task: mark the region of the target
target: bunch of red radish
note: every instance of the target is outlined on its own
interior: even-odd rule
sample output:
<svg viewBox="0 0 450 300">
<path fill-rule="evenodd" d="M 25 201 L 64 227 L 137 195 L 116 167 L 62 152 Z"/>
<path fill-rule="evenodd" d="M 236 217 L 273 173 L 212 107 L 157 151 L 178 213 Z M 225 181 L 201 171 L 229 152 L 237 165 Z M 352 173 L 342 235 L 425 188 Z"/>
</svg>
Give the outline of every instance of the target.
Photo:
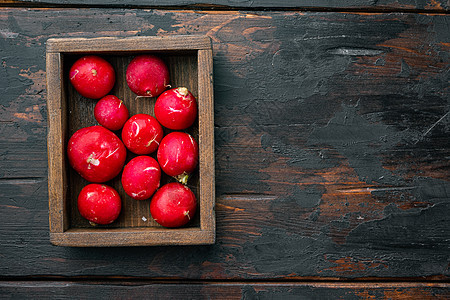
<svg viewBox="0 0 450 300">
<path fill-rule="evenodd" d="M 169 71 L 163 60 L 153 55 L 140 55 L 134 58 L 127 67 L 126 80 L 130 89 L 139 96 L 158 97 L 154 108 L 155 118 L 147 114 L 137 114 L 129 118 L 129 113 L 122 100 L 113 95 L 107 95 L 115 84 L 115 73 L 113 67 L 104 59 L 98 56 L 90 55 L 78 59 L 71 68 L 69 74 L 72 85 L 82 96 L 92 99 L 100 99 L 95 106 L 94 115 L 100 125 L 82 128 L 75 132 L 69 140 L 67 152 L 70 165 L 85 179 L 91 183 L 84 187 L 78 197 L 78 210 L 83 217 L 95 224 L 110 224 L 119 216 L 121 209 L 121 198 L 115 189 L 102 183 L 111 180 L 122 172 L 121 182 L 125 193 L 135 200 L 145 200 L 151 198 L 150 211 L 154 220 L 165 227 L 179 227 L 185 225 L 195 214 L 197 203 L 194 193 L 186 186 L 189 175 L 194 171 L 198 163 L 198 144 L 188 133 L 175 131 L 163 136 L 163 126 L 173 130 L 185 130 L 193 124 L 197 116 L 197 103 L 195 97 L 184 87 L 175 88 L 165 91 L 169 83 Z M 175 178 L 179 181 L 166 184 L 160 188 L 161 168 L 164 173 Z M 138 155 L 125 165 L 127 149 Z M 157 151 L 157 160 L 147 155 Z M 121 139 L 113 132 L 122 129 Z"/>
</svg>

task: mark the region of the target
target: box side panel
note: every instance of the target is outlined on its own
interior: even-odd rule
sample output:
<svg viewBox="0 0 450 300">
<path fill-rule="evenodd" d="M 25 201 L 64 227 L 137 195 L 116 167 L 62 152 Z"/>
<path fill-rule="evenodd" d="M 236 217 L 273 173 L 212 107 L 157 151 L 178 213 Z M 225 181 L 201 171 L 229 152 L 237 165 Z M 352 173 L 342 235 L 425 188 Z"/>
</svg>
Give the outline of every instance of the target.
<svg viewBox="0 0 450 300">
<path fill-rule="evenodd" d="M 214 211 L 215 199 L 215 174 L 214 151 L 214 126 L 213 87 L 212 50 L 199 50 L 198 55 L 199 67 L 198 77 L 199 75 L 199 95 L 198 99 L 199 105 L 199 130 L 200 160 L 199 166 L 200 172 L 200 201 L 201 213 L 200 220 L 202 230 L 215 232 L 215 215 Z"/>
<path fill-rule="evenodd" d="M 64 144 L 66 137 L 66 108 L 63 90 L 62 75 L 62 56 L 58 53 L 47 53 L 46 59 L 47 79 L 47 102 L 48 124 L 48 173 L 49 205 L 50 232 L 54 233 L 58 233 L 62 232 L 68 228 L 68 221 L 66 207 L 66 195 L 67 185 L 65 159 Z"/>
<path fill-rule="evenodd" d="M 51 239 L 54 244 L 62 246 L 81 247 L 104 247 L 127 246 L 144 246 L 167 245 L 195 245 L 210 244 L 213 237 L 211 232 L 206 232 L 197 228 L 184 228 L 167 230 L 162 228 L 117 228 L 113 229 L 71 229 L 63 233 L 57 233 L 51 234 Z"/>
<path fill-rule="evenodd" d="M 165 36 L 129 37 L 122 38 L 116 37 L 86 38 L 73 38 L 49 39 L 47 43 L 47 51 L 50 52 L 73 53 L 88 52 L 92 53 L 130 51 L 155 51 L 162 50 L 166 51 L 179 50 L 187 50 L 210 49 L 211 45 L 210 38 L 203 36 L 189 35 L 191 36 Z"/>
</svg>

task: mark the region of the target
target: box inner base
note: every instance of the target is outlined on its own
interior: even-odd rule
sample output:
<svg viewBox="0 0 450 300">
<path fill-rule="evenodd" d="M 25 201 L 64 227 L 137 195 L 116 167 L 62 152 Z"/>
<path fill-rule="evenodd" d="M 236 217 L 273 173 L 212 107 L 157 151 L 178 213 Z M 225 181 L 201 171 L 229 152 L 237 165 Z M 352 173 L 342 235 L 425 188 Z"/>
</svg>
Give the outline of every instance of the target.
<svg viewBox="0 0 450 300">
<path fill-rule="evenodd" d="M 84 55 L 63 54 L 63 83 L 65 95 L 67 102 L 67 118 L 68 138 L 79 129 L 89 126 L 99 125 L 94 116 L 94 108 L 97 100 L 88 99 L 81 96 L 72 86 L 68 77 L 70 67 L 79 58 Z M 118 219 L 110 225 L 100 225 L 95 228 L 163 228 L 152 219 L 149 208 L 150 200 L 138 201 L 131 198 L 125 193 L 120 182 L 121 173 L 115 179 L 105 183 L 115 188 L 120 194 L 122 201 L 122 210 Z M 145 113 L 154 116 L 153 108 L 156 98 L 142 98 L 136 99 L 136 95 L 128 88 L 125 78 L 126 68 L 135 55 L 127 53 L 126 55 L 105 54 L 101 56 L 111 63 L 116 73 L 116 82 L 113 90 L 109 93 L 123 100 L 131 116 L 140 113 Z M 198 88 L 197 51 L 182 51 L 162 54 L 158 53 L 146 52 L 150 54 L 155 54 L 162 58 L 168 64 L 172 88 L 186 86 L 197 98 Z M 79 214 L 77 207 L 77 197 L 82 188 L 89 183 L 73 170 L 66 160 L 66 167 L 68 179 L 67 207 L 69 220 L 69 229 L 84 228 L 92 228 L 88 221 Z M 189 180 L 188 185 L 199 200 L 199 177 L 197 168 Z M 184 227 L 191 228 L 200 228 L 199 206 L 197 212 L 194 218 Z M 190 134 L 198 141 L 198 118 L 193 126 L 184 131 Z M 176 181 L 162 172 L 161 186 L 166 183 Z M 126 163 L 131 159 L 137 156 L 128 151 Z M 164 128 L 164 135 L 172 131 Z M 148 156 L 156 158 L 156 151 Z M 116 131 L 117 136 L 121 138 L 121 131 Z M 68 139 L 63 144 L 67 146 Z"/>
</svg>

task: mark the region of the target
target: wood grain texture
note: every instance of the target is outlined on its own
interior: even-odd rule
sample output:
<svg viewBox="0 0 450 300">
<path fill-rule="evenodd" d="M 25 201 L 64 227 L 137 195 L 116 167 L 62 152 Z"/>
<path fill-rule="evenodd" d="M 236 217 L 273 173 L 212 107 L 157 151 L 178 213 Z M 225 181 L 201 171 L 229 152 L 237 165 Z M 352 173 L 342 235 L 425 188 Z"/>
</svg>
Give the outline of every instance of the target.
<svg viewBox="0 0 450 300">
<path fill-rule="evenodd" d="M 48 154 L 49 176 L 48 184 L 49 196 L 49 201 L 50 231 L 61 232 L 67 230 L 69 221 L 68 216 L 66 196 L 68 187 L 66 173 L 65 162 L 66 158 L 65 146 L 68 135 L 66 134 L 67 124 L 67 114 L 65 93 L 63 93 L 62 66 L 62 59 L 60 53 L 55 53 L 46 55 L 47 69 L 47 115 L 49 124 L 55 124 L 49 127 L 48 132 L 48 143 L 47 150 Z"/>
<path fill-rule="evenodd" d="M 224 282 L 214 283 L 185 283 L 181 282 L 167 283 L 138 282 L 126 281 L 98 282 L 94 281 L 80 282 L 34 282 L 15 282 L 7 281 L 0 283 L 0 297 L 5 298 L 45 298 L 49 297 L 61 299 L 72 299 L 76 294 L 77 298 L 116 299 L 145 298 L 152 297 L 152 299 L 235 299 L 399 299 L 403 300 L 410 299 L 444 299 L 450 296 L 450 285 L 443 283 L 313 283 L 229 283 Z"/>
<path fill-rule="evenodd" d="M 395 278 L 447 280 L 449 276 L 449 151 L 449 28 L 447 15 L 278 12 L 232 12 L 99 9 L 17 9 L 0 9 L 2 61 L 0 86 L 2 97 L 0 114 L 1 240 L 0 273 L 6 276 L 136 276 L 148 278 L 213 279 L 285 279 L 326 278 L 330 279 Z M 209 246 L 66 249 L 50 245 L 48 235 L 46 136 L 45 41 L 54 37 L 74 37 L 172 35 L 177 34 L 207 34 L 213 41 L 214 76 L 215 146 L 217 236 L 215 245 Z"/>
<path fill-rule="evenodd" d="M 207 37 L 194 35 L 190 36 L 182 35 L 184 36 L 164 36 L 154 37 L 150 40 L 146 37 L 125 37 L 121 38 L 113 37 L 87 38 L 67 38 L 51 39 L 47 40 L 47 52 L 51 52 L 78 53 L 82 52 L 97 53 L 106 53 L 104 52 L 114 53 L 121 51 L 133 52 L 160 51 L 195 50 L 206 50 L 211 49 L 211 40 Z"/>
<path fill-rule="evenodd" d="M 199 125 L 199 152 L 205 154 L 199 157 L 199 170 L 200 198 L 202 210 L 200 214 L 200 225 L 203 230 L 210 231 L 215 233 L 215 214 L 214 210 L 215 202 L 208 199 L 215 199 L 215 174 L 214 143 L 214 116 L 213 81 L 212 49 L 208 50 L 198 50 L 198 58 L 199 68 L 198 72 L 199 92 L 198 96 L 199 110 L 199 115 L 198 119 Z"/>
<path fill-rule="evenodd" d="M 449 3 L 445 0 L 384 0 L 375 1 L 365 0 L 347 0 L 343 1 L 335 0 L 331 1 L 323 0 L 250 0 L 244 0 L 240 1 L 232 0 L 165 0 L 161 1 L 151 0 L 110 0 L 106 1 L 98 0 L 68 0 L 64 1 L 56 0 L 24 0 L 16 2 L 26 2 L 35 4 L 70 5 L 115 6 L 124 7 L 128 6 L 139 7 L 193 7 L 219 9 L 230 8 L 242 8 L 247 9 L 254 8 L 258 9 L 269 8 L 339 8 L 376 9 L 413 9 L 436 10 L 449 10 Z"/>
<path fill-rule="evenodd" d="M 53 244 L 63 246 L 89 247 L 94 246 L 129 246 L 210 244 L 214 242 L 215 225 L 214 227 L 214 150 L 211 40 L 204 36 L 181 36 L 120 38 L 108 37 L 97 38 L 51 39 L 47 40 L 47 77 L 49 124 L 48 140 L 49 170 L 50 239 Z M 133 58 L 140 53 L 157 55 L 164 60 L 169 69 L 170 83 L 173 87 L 185 87 L 197 98 L 199 115 L 195 123 L 185 131 L 199 142 L 199 155 L 200 163 L 198 169 L 190 175 L 188 185 L 198 200 L 198 212 L 188 224 L 189 230 L 164 228 L 154 221 L 150 213 L 149 201 L 137 201 L 129 197 L 123 189 L 120 174 L 105 184 L 113 187 L 119 194 L 122 200 L 122 209 L 119 218 L 111 224 L 93 228 L 87 220 L 81 216 L 78 210 L 77 201 L 80 191 L 89 183 L 70 167 L 65 156 L 68 139 L 79 129 L 98 124 L 94 116 L 94 107 L 97 102 L 80 95 L 71 84 L 68 74 L 72 64 L 87 53 L 101 54 L 113 67 L 116 72 L 116 82 L 110 93 L 118 97 L 128 109 L 130 116 L 141 113 L 153 116 L 156 97 L 150 98 L 137 97 L 128 87 L 126 80 L 126 69 Z M 169 176 L 162 176 L 161 186 L 175 180 Z M 128 152 L 126 163 L 137 156 Z M 156 152 L 149 155 L 156 159 Z M 165 128 L 165 134 L 172 131 Z M 115 133 L 120 137 L 121 131 Z"/>
</svg>

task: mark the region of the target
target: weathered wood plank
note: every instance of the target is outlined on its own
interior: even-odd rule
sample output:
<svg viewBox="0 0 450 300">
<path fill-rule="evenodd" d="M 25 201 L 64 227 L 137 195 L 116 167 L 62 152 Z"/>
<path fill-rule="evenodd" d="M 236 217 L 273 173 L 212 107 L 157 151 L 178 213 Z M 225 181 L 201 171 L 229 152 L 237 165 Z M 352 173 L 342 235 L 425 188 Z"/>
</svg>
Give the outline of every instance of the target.
<svg viewBox="0 0 450 300">
<path fill-rule="evenodd" d="M 55 0 L 23 0 L 17 2 L 26 2 L 31 3 L 61 5 L 59 4 L 70 5 L 114 6 L 124 7 L 128 6 L 139 7 L 189 7 L 210 8 L 214 9 L 221 8 L 242 8 L 246 9 L 255 8 L 319 8 L 375 9 L 413 9 L 436 10 L 449 10 L 449 3 L 445 0 L 382 0 L 378 1 L 364 0 L 329 1 L 325 0 L 297 0 L 293 1 L 287 0 L 244 0 L 242 1 L 230 0 L 162 0 L 158 1 L 154 0 L 110 0 L 106 1 L 98 0 L 71 0 L 67 1 Z"/>
<path fill-rule="evenodd" d="M 425 277 L 431 279 L 448 279 L 450 165 L 449 128 L 449 24 L 445 15 L 263 12 L 212 12 L 103 9 L 1 9 L 0 13 L 2 61 L 0 88 L 2 96 L 0 111 L 1 144 L 0 213 L 0 274 L 7 276 L 49 275 L 72 276 L 141 276 L 151 278 L 240 279 L 295 278 Z M 48 193 L 46 187 L 46 171 L 45 40 L 54 37 L 84 37 L 183 34 L 206 34 L 213 39 L 214 79 L 217 240 L 215 245 L 204 247 L 176 247 L 97 249 L 54 248 L 48 241 Z"/>
<path fill-rule="evenodd" d="M 85 282 L 57 281 L 44 282 L 40 281 L 20 282 L 5 281 L 0 283 L 0 294 L 2 298 L 12 299 L 44 298 L 73 299 L 75 294 L 77 298 L 116 299 L 144 298 L 161 299 L 284 299 L 364 299 L 370 298 L 379 299 L 443 299 L 450 296 L 450 285 L 443 283 L 319 283 L 229 283 L 223 282 L 213 283 L 203 282 L 186 284 L 182 282 L 162 283 L 122 281 L 102 282 L 89 281 Z"/>
</svg>

